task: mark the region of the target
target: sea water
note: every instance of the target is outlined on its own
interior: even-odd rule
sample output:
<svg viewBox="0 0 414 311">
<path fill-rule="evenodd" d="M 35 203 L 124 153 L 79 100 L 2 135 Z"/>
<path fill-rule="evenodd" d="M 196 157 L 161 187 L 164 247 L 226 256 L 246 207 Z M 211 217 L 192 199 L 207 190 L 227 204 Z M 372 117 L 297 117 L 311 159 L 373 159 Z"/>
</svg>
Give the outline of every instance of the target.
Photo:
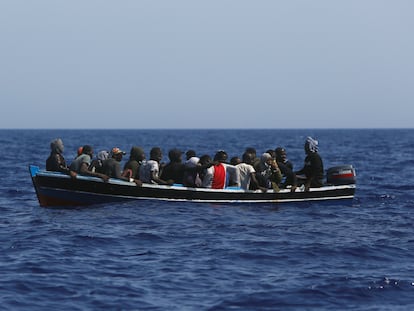
<svg viewBox="0 0 414 311">
<path fill-rule="evenodd" d="M 9 310 L 346 310 L 414 310 L 414 130 L 301 130 L 0 130 L 1 165 L 0 192 L 0 309 Z M 255 147 L 259 155 L 268 149 L 284 146 L 296 170 L 301 168 L 305 157 L 303 146 L 307 136 L 317 138 L 325 167 L 352 163 L 357 173 L 356 198 L 350 202 L 338 202 L 283 204 L 219 204 L 141 201 L 119 204 L 112 203 L 83 208 L 43 208 L 39 206 L 29 175 L 28 164 L 34 164 L 44 168 L 51 140 L 60 136 L 65 144 L 65 158 L 69 162 L 75 157 L 77 148 L 85 144 L 91 144 L 96 152 L 116 146 L 127 151 L 134 145 L 142 146 L 148 155 L 152 146 L 162 147 L 165 163 L 169 149 L 176 147 L 184 151 L 194 149 L 198 155 L 213 154 L 222 148 L 231 156 L 241 156 L 246 147 Z"/>
</svg>

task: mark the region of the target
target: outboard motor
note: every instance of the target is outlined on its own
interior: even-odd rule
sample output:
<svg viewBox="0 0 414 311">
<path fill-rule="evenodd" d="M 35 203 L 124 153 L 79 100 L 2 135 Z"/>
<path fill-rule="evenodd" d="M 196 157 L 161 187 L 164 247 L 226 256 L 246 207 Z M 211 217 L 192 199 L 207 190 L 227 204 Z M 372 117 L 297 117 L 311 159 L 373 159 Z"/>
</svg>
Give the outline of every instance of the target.
<svg viewBox="0 0 414 311">
<path fill-rule="evenodd" d="M 332 167 L 327 170 L 327 183 L 333 185 L 342 185 L 355 184 L 356 182 L 356 174 L 355 170 L 352 165 L 341 165 L 343 166 L 338 166 Z"/>
</svg>

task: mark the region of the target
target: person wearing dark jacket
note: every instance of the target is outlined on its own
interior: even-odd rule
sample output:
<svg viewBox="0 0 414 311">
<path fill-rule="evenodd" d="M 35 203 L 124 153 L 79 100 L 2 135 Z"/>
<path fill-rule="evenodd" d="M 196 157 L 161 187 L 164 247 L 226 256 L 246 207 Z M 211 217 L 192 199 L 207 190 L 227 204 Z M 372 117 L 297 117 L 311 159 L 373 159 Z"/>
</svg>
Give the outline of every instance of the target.
<svg viewBox="0 0 414 311">
<path fill-rule="evenodd" d="M 50 144 L 51 151 L 50 155 L 46 161 L 46 170 L 60 172 L 71 175 L 72 177 L 76 177 L 76 173 L 70 170 L 66 163 L 66 162 L 63 156 L 64 148 L 63 141 L 59 138 L 53 140 Z"/>
<path fill-rule="evenodd" d="M 282 174 L 285 179 L 281 186 L 285 187 L 289 185 L 291 186 L 291 192 L 295 192 L 295 191 L 297 187 L 297 179 L 296 175 L 293 171 L 293 164 L 287 158 L 286 150 L 281 147 L 279 147 L 275 149 L 276 159 L 278 165 L 280 169 Z"/>
<path fill-rule="evenodd" d="M 123 177 L 121 173 L 120 161 L 121 163 L 124 154 L 126 153 L 120 149 L 116 147 L 115 147 L 111 149 L 110 157 L 102 162 L 102 172 L 106 175 L 112 178 L 115 178 L 125 180 L 131 180 L 127 177 Z"/>
<path fill-rule="evenodd" d="M 161 175 L 161 179 L 164 180 L 172 180 L 177 184 L 181 184 L 183 183 L 184 171 L 184 165 L 182 162 L 182 152 L 178 149 L 172 149 L 171 151 L 170 149 L 168 156 L 170 160 L 170 161 L 163 169 Z"/>
<path fill-rule="evenodd" d="M 92 160 L 90 165 L 89 168 L 92 172 L 102 173 L 102 174 L 104 173 L 103 168 L 103 162 L 109 158 L 109 152 L 105 150 L 99 151 L 95 159 Z"/>
<path fill-rule="evenodd" d="M 133 146 L 130 151 L 130 157 L 128 161 L 124 166 L 123 171 L 123 176 L 135 179 L 139 179 L 139 175 L 140 167 L 143 162 L 146 158 L 144 150 L 140 147 L 136 146 Z"/>
<path fill-rule="evenodd" d="M 322 158 L 320 156 L 318 152 L 318 141 L 311 137 L 307 137 L 304 147 L 306 155 L 304 166 L 301 170 L 296 172 L 299 181 L 301 181 L 305 186 L 305 191 L 309 191 L 310 187 L 322 187 L 323 185 L 324 170 Z"/>
</svg>

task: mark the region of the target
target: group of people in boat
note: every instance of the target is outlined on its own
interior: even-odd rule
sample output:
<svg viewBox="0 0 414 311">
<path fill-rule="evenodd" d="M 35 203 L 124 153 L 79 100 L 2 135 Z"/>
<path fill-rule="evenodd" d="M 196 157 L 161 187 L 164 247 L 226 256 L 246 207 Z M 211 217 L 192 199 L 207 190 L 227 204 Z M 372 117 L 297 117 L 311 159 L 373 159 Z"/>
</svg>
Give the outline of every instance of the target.
<svg viewBox="0 0 414 311">
<path fill-rule="evenodd" d="M 143 148 L 136 146 L 131 147 L 129 159 L 121 170 L 121 162 L 126 152 L 115 146 L 110 152 L 105 150 L 101 151 L 94 157 L 93 148 L 89 145 L 80 146 L 76 158 L 68 165 L 63 155 L 64 147 L 62 139 L 58 138 L 53 140 L 50 145 L 51 151 L 50 155 L 46 161 L 46 170 L 61 172 L 69 175 L 74 179 L 78 174 L 102 178 L 106 182 L 110 177 L 136 183 L 139 187 L 144 183 L 167 185 L 182 185 L 188 187 L 198 187 L 220 189 L 235 187 L 247 190 L 257 190 L 266 191 L 270 189 L 278 191 L 282 188 L 289 188 L 293 193 L 299 185 L 304 185 L 305 192 L 314 187 L 321 187 L 323 183 L 324 170 L 322 160 L 318 152 L 318 141 L 309 136 L 305 142 L 304 148 L 306 153 L 303 169 L 297 171 L 293 171 L 293 165 L 287 158 L 286 150 L 281 147 L 270 149 L 258 157 L 254 148 L 246 148 L 241 158 L 237 157 L 228 158 L 228 154 L 223 150 L 217 151 L 213 158 L 206 154 L 198 157 L 194 150 L 189 150 L 184 154 L 180 149 L 171 149 L 168 153 L 169 162 L 165 164 L 161 163 L 163 157 L 162 150 L 158 147 L 153 147 L 150 152 L 148 161 Z"/>
</svg>

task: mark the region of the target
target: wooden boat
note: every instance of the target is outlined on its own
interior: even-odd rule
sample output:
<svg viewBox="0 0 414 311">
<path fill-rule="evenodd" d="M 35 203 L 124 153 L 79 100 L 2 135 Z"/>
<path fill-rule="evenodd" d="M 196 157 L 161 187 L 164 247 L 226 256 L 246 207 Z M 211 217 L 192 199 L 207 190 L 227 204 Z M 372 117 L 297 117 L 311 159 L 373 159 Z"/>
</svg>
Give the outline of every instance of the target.
<svg viewBox="0 0 414 311">
<path fill-rule="evenodd" d="M 332 200 L 346 200 L 353 199 L 356 187 L 355 182 L 355 171 L 350 165 L 331 168 L 328 178 L 329 183 L 319 188 L 312 188 L 308 191 L 298 187 L 294 193 L 289 189 L 282 189 L 278 192 L 271 190 L 266 192 L 245 190 L 238 188 L 215 189 L 199 188 L 191 188 L 178 185 L 168 186 L 149 184 L 138 186 L 134 183 L 116 179 L 110 179 L 106 182 L 99 178 L 78 175 L 75 179 L 65 174 L 41 170 L 36 166 L 30 165 L 29 169 L 40 206 L 78 206 L 98 204 L 113 202 L 122 202 L 134 200 L 186 201 L 197 202 L 228 203 L 273 203 Z"/>
</svg>

